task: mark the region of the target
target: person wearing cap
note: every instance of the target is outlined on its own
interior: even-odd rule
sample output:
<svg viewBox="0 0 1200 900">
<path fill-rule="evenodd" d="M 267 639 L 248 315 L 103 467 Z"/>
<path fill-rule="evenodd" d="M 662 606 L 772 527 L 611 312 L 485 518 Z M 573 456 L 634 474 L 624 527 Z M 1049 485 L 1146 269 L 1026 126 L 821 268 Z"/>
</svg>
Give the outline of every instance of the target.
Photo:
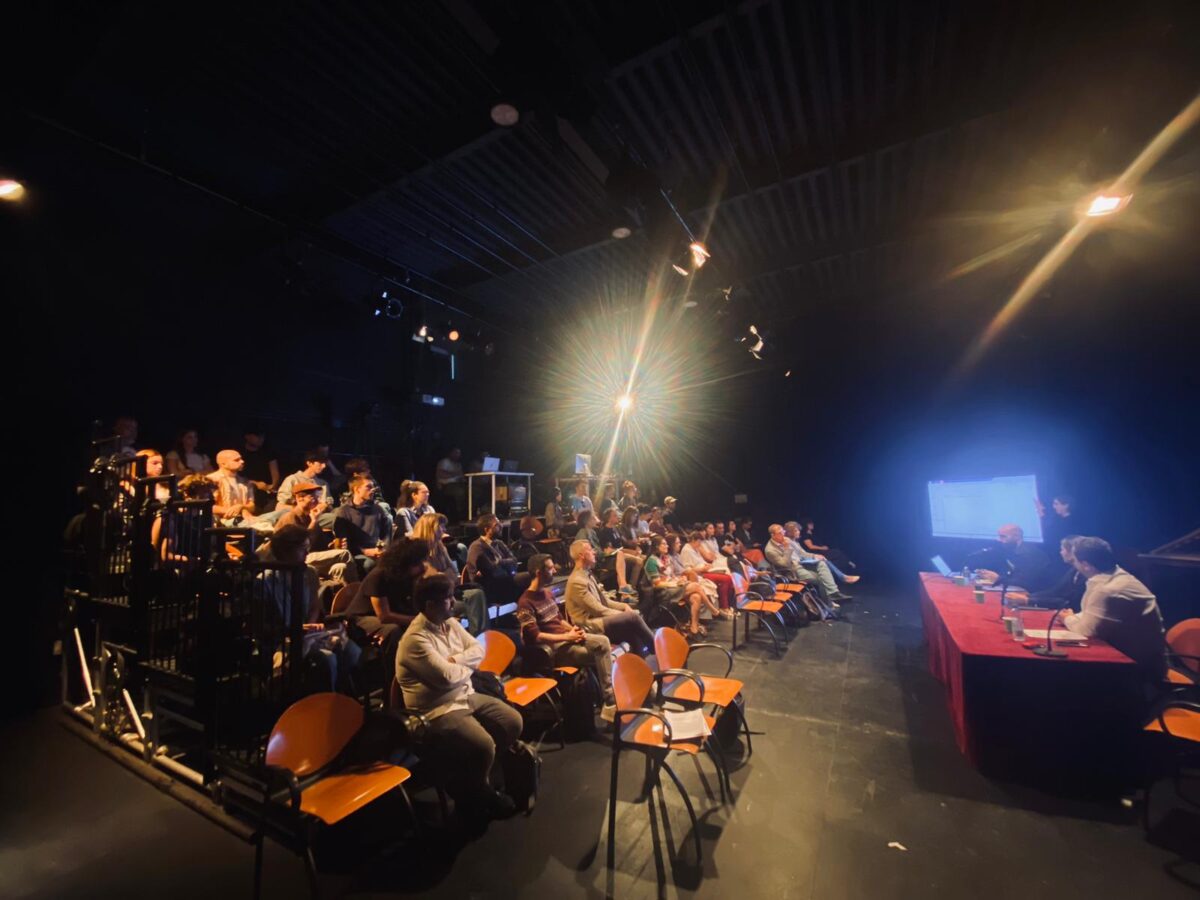
<svg viewBox="0 0 1200 900">
<path fill-rule="evenodd" d="M 297 526 L 305 529 L 309 537 L 309 546 L 315 546 L 322 541 L 323 534 L 319 527 L 318 515 L 319 511 L 318 500 L 320 487 L 312 482 L 297 481 L 292 484 L 293 503 L 276 522 L 275 531 L 290 526 Z M 351 577 L 347 577 L 347 567 L 354 560 L 351 551 L 344 549 L 312 550 L 306 554 L 305 561 L 308 566 L 316 571 L 319 576 L 335 580 L 356 580 L 357 569 L 349 569 Z"/>
<path fill-rule="evenodd" d="M 664 506 L 661 517 L 663 524 L 668 531 L 674 533 L 681 533 L 681 528 L 676 510 L 677 498 L 670 496 L 664 498 Z"/>
<path fill-rule="evenodd" d="M 553 558 L 547 554 L 536 554 L 529 559 L 528 570 L 533 576 L 530 586 L 518 599 L 516 614 L 525 646 L 544 646 L 549 650 L 553 666 L 590 667 L 595 671 L 603 693 L 603 708 L 600 715 L 607 721 L 612 721 L 615 713 L 615 700 L 611 682 L 612 660 L 610 640 L 604 634 L 590 633 L 565 621 L 549 588 L 557 571 Z"/>
</svg>

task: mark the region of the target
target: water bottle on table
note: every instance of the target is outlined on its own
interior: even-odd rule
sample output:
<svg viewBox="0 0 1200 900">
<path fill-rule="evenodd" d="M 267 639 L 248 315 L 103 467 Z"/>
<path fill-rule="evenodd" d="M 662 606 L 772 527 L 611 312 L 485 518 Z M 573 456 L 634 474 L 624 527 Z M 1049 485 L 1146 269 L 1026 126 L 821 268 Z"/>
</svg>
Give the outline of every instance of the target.
<svg viewBox="0 0 1200 900">
<path fill-rule="evenodd" d="M 1020 609 L 1014 607 L 1011 611 L 1011 631 L 1014 641 L 1023 642 L 1025 638 L 1025 632 L 1021 613 Z"/>
</svg>

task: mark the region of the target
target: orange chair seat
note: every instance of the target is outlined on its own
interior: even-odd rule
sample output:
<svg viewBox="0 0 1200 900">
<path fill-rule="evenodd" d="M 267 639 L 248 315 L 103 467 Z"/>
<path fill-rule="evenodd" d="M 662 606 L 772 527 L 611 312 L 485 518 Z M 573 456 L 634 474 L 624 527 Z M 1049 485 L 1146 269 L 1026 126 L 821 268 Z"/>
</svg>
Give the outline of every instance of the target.
<svg viewBox="0 0 1200 900">
<path fill-rule="evenodd" d="M 1190 677 L 1186 674 L 1176 669 L 1167 669 L 1167 681 L 1174 684 L 1189 685 L 1197 684 L 1197 678 Z"/>
<path fill-rule="evenodd" d="M 370 769 L 338 773 L 322 779 L 303 791 L 301 795 L 301 811 L 332 825 L 381 796 L 406 782 L 411 776 L 410 771 L 402 767 L 384 764 Z"/>
<path fill-rule="evenodd" d="M 555 668 L 555 671 L 567 675 L 575 675 L 579 670 L 576 666 L 561 666 Z"/>
<path fill-rule="evenodd" d="M 806 589 L 806 585 L 797 583 L 779 583 L 777 586 L 777 590 L 781 590 L 789 592 L 793 594 L 802 592 Z"/>
<path fill-rule="evenodd" d="M 731 704 L 744 687 L 743 681 L 713 676 L 700 675 L 704 688 L 704 702 L 714 704 L 723 708 Z M 664 696 L 673 699 L 695 702 L 699 702 L 699 691 L 694 682 L 687 678 L 677 677 L 664 685 Z"/>
<path fill-rule="evenodd" d="M 747 611 L 762 612 L 772 614 L 778 613 L 784 607 L 781 602 L 766 600 L 761 601 L 747 601 L 740 604 L 738 609 Z"/>
<path fill-rule="evenodd" d="M 1190 741 L 1200 743 L 1200 713 L 1185 709 L 1166 709 L 1163 715 L 1170 735 Z M 1160 722 L 1157 718 L 1144 727 L 1146 731 L 1163 732 Z"/>
<path fill-rule="evenodd" d="M 526 706 L 556 687 L 557 683 L 554 679 L 531 677 L 515 677 L 503 684 L 506 698 L 510 703 L 519 706 Z"/>
<path fill-rule="evenodd" d="M 642 715 L 634 718 L 622 731 L 622 741 L 646 746 L 659 747 L 667 746 L 663 734 L 663 725 L 659 720 L 651 716 Z M 697 739 L 682 741 L 672 741 L 668 747 L 672 750 L 677 750 L 697 755 L 702 746 L 702 741 Z M 705 715 L 704 719 L 710 730 L 715 726 L 715 718 Z"/>
</svg>

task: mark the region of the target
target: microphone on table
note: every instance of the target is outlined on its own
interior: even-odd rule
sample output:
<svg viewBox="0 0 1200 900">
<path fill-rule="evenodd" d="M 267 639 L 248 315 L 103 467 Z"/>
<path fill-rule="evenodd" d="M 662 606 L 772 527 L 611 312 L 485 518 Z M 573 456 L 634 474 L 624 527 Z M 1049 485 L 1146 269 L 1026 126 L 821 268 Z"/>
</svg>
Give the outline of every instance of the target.
<svg viewBox="0 0 1200 900">
<path fill-rule="evenodd" d="M 1045 645 L 1032 648 L 1032 652 L 1036 655 L 1051 658 L 1064 658 L 1068 655 L 1062 650 L 1053 648 L 1052 641 L 1052 631 L 1055 624 L 1061 614 L 1064 607 L 1060 607 L 1054 612 L 1047 628 Z"/>
</svg>

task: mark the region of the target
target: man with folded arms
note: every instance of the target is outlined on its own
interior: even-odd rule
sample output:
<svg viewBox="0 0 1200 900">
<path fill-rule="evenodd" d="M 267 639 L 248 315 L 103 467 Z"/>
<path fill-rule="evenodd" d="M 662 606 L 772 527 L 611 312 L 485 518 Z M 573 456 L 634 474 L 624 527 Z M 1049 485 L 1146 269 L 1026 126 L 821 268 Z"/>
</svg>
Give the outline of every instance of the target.
<svg viewBox="0 0 1200 900">
<path fill-rule="evenodd" d="M 452 615 L 455 598 L 453 581 L 443 573 L 423 577 L 414 588 L 414 603 L 420 610 L 405 632 L 396 657 L 396 678 L 402 691 L 406 708 L 423 716 L 427 723 L 430 764 L 439 770 L 449 793 L 453 796 L 460 812 L 470 818 L 503 818 L 516 812 L 512 799 L 491 787 L 490 774 L 497 752 L 505 752 L 519 737 L 523 722 L 519 713 L 503 701 L 474 692 L 471 677 L 485 656 L 482 647 Z"/>
</svg>

